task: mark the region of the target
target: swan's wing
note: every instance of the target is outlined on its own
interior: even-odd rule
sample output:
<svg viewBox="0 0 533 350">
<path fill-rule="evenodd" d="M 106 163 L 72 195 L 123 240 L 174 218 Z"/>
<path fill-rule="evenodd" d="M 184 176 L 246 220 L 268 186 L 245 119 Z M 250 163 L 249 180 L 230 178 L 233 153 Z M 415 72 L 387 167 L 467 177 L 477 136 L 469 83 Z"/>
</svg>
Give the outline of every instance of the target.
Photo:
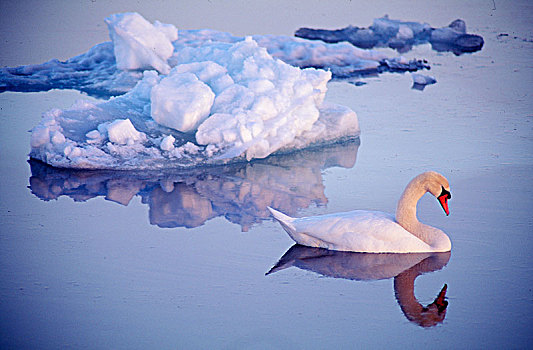
<svg viewBox="0 0 533 350">
<path fill-rule="evenodd" d="M 356 210 L 350 212 L 333 214 L 296 219 L 293 224 L 300 237 L 305 242 L 297 242 L 302 244 L 337 250 L 364 252 L 430 252 L 430 246 L 401 227 L 390 214 L 380 212 Z"/>
</svg>

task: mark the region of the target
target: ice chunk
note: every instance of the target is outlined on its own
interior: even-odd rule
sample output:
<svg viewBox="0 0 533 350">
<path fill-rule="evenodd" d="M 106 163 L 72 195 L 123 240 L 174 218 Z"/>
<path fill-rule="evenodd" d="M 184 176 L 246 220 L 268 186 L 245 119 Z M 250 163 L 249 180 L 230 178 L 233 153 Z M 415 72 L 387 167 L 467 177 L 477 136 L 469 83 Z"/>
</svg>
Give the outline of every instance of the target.
<svg viewBox="0 0 533 350">
<path fill-rule="evenodd" d="M 413 80 L 413 83 L 423 85 L 433 84 L 436 83 L 436 79 L 433 77 L 420 74 L 416 73 L 412 73 L 411 75 Z"/>
<path fill-rule="evenodd" d="M 484 46 L 484 41 L 482 37 L 478 35 L 470 34 L 466 34 L 466 24 L 462 19 L 457 19 L 451 23 L 448 27 L 439 28 L 432 31 L 430 40 L 434 48 L 441 51 L 447 50 L 452 51 L 456 54 L 460 54 L 464 52 L 474 52 L 479 50 Z"/>
<path fill-rule="evenodd" d="M 31 139 L 30 141 L 32 149 L 33 148 L 37 148 L 48 143 L 50 140 L 50 132 L 48 127 L 44 125 L 39 125 L 32 129 Z"/>
<path fill-rule="evenodd" d="M 411 75 L 413 80 L 413 84 L 412 88 L 420 91 L 424 90 L 425 86 L 428 85 L 434 84 L 437 82 L 435 78 L 431 76 L 424 75 L 417 73 L 412 73 Z"/>
<path fill-rule="evenodd" d="M 398 31 L 396 35 L 396 38 L 400 40 L 406 40 L 404 41 L 410 40 L 414 38 L 414 34 L 412 29 L 409 26 L 405 25 L 400 25 L 398 29 Z"/>
<path fill-rule="evenodd" d="M 55 145 L 59 145 L 63 144 L 66 140 L 66 139 L 62 133 L 60 131 L 56 130 L 57 131 L 54 131 L 51 137 L 51 142 Z"/>
<path fill-rule="evenodd" d="M 160 146 L 161 149 L 165 151 L 170 151 L 174 149 L 174 145 L 175 139 L 172 135 L 166 135 L 162 140 Z"/>
<path fill-rule="evenodd" d="M 210 87 L 201 81 L 193 73 L 181 73 L 178 71 L 173 71 L 170 75 L 161 79 L 160 83 L 152 88 L 151 95 L 151 114 L 154 120 L 160 124 L 182 132 L 195 132 L 199 124 L 205 120 L 209 115 L 215 96 Z"/>
<path fill-rule="evenodd" d="M 181 64 L 175 67 L 173 73 L 179 74 L 182 73 L 191 73 L 197 76 L 198 79 L 208 85 L 216 95 L 228 87 L 234 84 L 234 82 L 231 77 L 227 74 L 227 69 L 224 67 L 212 61 L 207 60 L 202 62 L 194 62 L 187 64 Z"/>
<path fill-rule="evenodd" d="M 87 133 L 86 136 L 89 139 L 97 139 L 101 138 L 101 135 L 99 131 L 97 130 L 92 130 Z"/>
<path fill-rule="evenodd" d="M 166 75 L 170 70 L 167 60 L 171 57 L 174 50 L 172 42 L 177 39 L 177 30 L 173 25 L 163 24 L 156 21 L 153 25 L 137 13 L 119 13 L 106 18 L 106 22 L 109 28 L 110 36 L 113 42 L 117 68 L 123 70 L 149 69 L 153 68 Z"/>
<path fill-rule="evenodd" d="M 110 41 L 93 46 L 88 52 L 61 62 L 56 59 L 40 64 L 24 66 L 13 68 L 0 68 L 0 91 L 20 91 L 24 92 L 37 91 L 46 91 L 52 89 L 76 89 L 94 95 L 107 97 L 127 93 L 142 77 L 142 72 L 136 71 L 125 71 L 117 70 L 115 56 L 113 52 L 113 45 Z"/>
<path fill-rule="evenodd" d="M 122 145 L 131 145 L 137 141 L 141 141 L 145 139 L 145 135 L 141 132 L 137 131 L 129 119 L 117 119 L 108 125 L 107 128 L 108 137 L 111 142 Z"/>
<path fill-rule="evenodd" d="M 431 40 L 435 42 L 441 42 L 452 43 L 457 37 L 461 35 L 466 34 L 466 25 L 463 20 L 457 19 L 451 23 L 448 27 L 439 28 L 432 31 L 431 36 Z"/>
</svg>

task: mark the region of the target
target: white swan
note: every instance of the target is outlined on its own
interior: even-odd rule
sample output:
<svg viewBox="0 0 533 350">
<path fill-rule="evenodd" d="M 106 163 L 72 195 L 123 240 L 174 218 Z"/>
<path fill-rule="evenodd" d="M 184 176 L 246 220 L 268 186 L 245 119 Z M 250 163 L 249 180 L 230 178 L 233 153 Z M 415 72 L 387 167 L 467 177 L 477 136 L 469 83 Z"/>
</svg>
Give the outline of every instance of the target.
<svg viewBox="0 0 533 350">
<path fill-rule="evenodd" d="M 416 206 L 419 199 L 427 192 L 437 197 L 446 214 L 449 215 L 447 200 L 451 197 L 449 184 L 445 177 L 435 172 L 425 172 L 415 177 L 406 187 L 397 205 L 396 217 L 386 213 L 374 211 L 355 210 L 348 212 L 301 218 L 293 218 L 269 207 L 270 212 L 294 241 L 302 245 L 342 251 L 348 251 L 374 253 L 446 252 L 451 250 L 451 243 L 449 238 L 442 230 L 420 223 L 416 216 Z"/>
</svg>

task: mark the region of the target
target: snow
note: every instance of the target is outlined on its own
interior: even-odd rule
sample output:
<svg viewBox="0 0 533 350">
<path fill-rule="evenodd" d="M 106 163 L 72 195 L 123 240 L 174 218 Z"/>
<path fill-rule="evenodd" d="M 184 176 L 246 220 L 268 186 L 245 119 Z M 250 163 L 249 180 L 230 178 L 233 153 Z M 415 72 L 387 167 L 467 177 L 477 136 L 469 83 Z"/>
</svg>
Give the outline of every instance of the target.
<svg viewBox="0 0 533 350">
<path fill-rule="evenodd" d="M 82 100 L 66 110 L 53 110 L 44 114 L 41 123 L 32 130 L 30 156 L 57 167 L 97 169 L 153 169 L 190 167 L 264 158 L 275 152 L 285 152 L 320 144 L 335 142 L 360 135 L 356 113 L 348 108 L 325 102 L 328 82 L 331 78 L 331 72 L 312 68 L 300 69 L 275 58 L 252 37 L 233 42 L 206 41 L 177 49 L 168 61 L 173 68 L 166 74 L 153 70 L 145 70 L 140 81 L 126 94 L 97 104 Z M 115 52 L 123 50 L 122 37 L 135 38 L 135 29 L 122 33 L 127 28 L 138 28 L 132 24 L 146 25 L 135 13 L 110 16 L 116 20 L 108 21 L 110 32 L 121 32 L 122 36 L 115 45 Z M 129 46 L 129 57 L 145 57 L 145 47 Z M 152 45 L 144 35 L 143 40 L 147 46 L 157 47 L 159 42 L 156 36 Z M 141 62 L 139 58 L 129 62 Z"/>
</svg>

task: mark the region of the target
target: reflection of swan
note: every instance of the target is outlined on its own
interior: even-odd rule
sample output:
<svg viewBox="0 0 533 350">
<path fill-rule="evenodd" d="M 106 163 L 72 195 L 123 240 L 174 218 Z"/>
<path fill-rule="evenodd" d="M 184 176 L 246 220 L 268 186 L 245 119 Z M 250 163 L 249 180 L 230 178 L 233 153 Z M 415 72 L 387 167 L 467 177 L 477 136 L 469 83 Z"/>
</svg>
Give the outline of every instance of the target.
<svg viewBox="0 0 533 350">
<path fill-rule="evenodd" d="M 394 289 L 396 298 L 407 319 L 423 327 L 428 327 L 436 325 L 444 320 L 448 303 L 445 299 L 447 285 L 443 287 L 434 302 L 425 307 L 420 304 L 414 294 L 414 281 L 419 275 L 441 269 L 446 265 L 450 257 L 450 252 L 437 253 L 385 254 L 377 254 L 346 252 L 307 247 L 296 244 L 289 249 L 280 259 L 278 263 L 269 271 L 267 275 L 284 269 L 293 266 L 318 273 L 327 277 L 342 278 L 354 280 L 374 280 L 394 278 Z"/>
<path fill-rule="evenodd" d="M 350 168 L 354 166 L 359 144 L 358 139 L 340 144 L 314 149 L 310 149 L 283 155 L 272 156 L 265 159 L 252 162 L 224 166 L 193 169 L 187 171 L 151 172 L 138 172 L 88 171 L 57 169 L 36 161 L 30 160 L 32 175 L 30 179 L 30 189 L 35 195 L 44 200 L 50 200 L 65 195 L 77 201 L 85 201 L 93 197 L 102 196 L 106 199 L 127 206 L 135 195 L 142 196 L 142 202 L 149 205 L 149 213 L 150 223 L 163 227 L 196 227 L 217 216 L 225 216 L 229 221 L 239 224 L 245 232 L 253 224 L 270 217 L 267 206 L 274 206 L 292 214 L 313 204 L 322 205 L 327 204 L 321 170 L 336 166 Z"/>
<path fill-rule="evenodd" d="M 435 172 L 426 172 L 414 178 L 406 187 L 398 203 L 395 220 L 392 215 L 380 212 L 357 210 L 349 212 L 301 218 L 292 218 L 269 207 L 272 214 L 293 240 L 302 245 L 344 251 L 383 253 L 444 252 L 451 250 L 451 243 L 447 235 L 439 229 L 420 223 L 416 216 L 416 203 L 427 191 L 438 198 L 447 215 L 449 214 L 447 200 L 451 198 L 448 181 L 441 175 Z"/>
</svg>

